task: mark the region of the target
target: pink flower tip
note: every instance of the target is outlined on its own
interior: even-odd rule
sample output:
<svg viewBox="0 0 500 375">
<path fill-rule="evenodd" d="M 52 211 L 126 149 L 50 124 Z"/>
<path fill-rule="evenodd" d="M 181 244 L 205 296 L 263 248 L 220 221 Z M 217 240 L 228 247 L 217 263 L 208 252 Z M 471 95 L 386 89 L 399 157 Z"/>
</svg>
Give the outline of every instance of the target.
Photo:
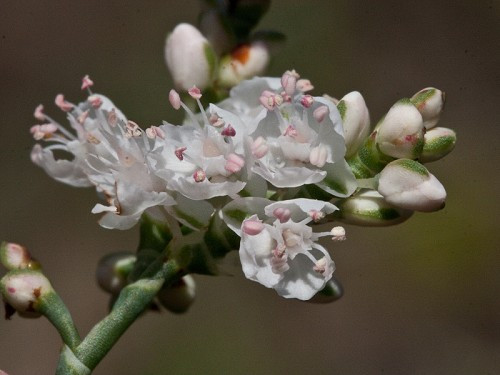
<svg viewBox="0 0 500 375">
<path fill-rule="evenodd" d="M 71 111 L 74 106 L 74 105 L 66 101 L 63 94 L 58 94 L 55 99 L 55 103 L 62 111 L 67 112 Z"/>
<path fill-rule="evenodd" d="M 245 220 L 242 226 L 242 230 L 245 234 L 250 235 L 256 235 L 260 233 L 261 233 L 264 228 L 264 224 L 260 221 L 256 220 Z"/>
</svg>

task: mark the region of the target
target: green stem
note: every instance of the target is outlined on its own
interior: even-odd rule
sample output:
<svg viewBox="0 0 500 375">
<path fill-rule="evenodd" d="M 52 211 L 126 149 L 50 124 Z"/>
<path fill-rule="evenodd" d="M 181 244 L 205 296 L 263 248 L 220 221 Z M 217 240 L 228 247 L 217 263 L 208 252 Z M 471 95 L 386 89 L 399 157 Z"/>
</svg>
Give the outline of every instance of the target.
<svg viewBox="0 0 500 375">
<path fill-rule="evenodd" d="M 63 341 L 71 350 L 74 350 L 81 342 L 80 336 L 75 326 L 70 313 L 62 300 L 57 293 L 51 292 L 40 299 L 37 307 L 39 312 L 41 313 L 50 321 L 60 334 Z"/>
<path fill-rule="evenodd" d="M 141 279 L 129 285 L 122 290 L 110 314 L 94 326 L 87 336 L 73 351 L 65 347 L 61 355 L 56 375 L 89 375 L 130 326 L 149 305 L 158 292 L 165 283 L 170 283 L 179 277 L 181 271 L 175 260 L 169 260 L 155 273 L 149 277 Z"/>
<path fill-rule="evenodd" d="M 146 279 L 141 279 L 125 287 L 122 291 L 110 314 L 95 326 L 77 348 L 75 352 L 76 357 L 92 371 L 114 345 L 123 334 L 137 318 L 149 305 L 165 282 L 172 282 L 177 276 L 179 269 L 175 261 L 169 260 L 153 277 Z"/>
</svg>

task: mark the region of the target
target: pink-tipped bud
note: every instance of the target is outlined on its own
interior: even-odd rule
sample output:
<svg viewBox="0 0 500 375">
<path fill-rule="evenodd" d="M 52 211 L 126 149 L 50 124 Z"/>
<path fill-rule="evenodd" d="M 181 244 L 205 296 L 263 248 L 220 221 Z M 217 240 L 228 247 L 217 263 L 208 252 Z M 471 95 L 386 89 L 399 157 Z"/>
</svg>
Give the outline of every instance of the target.
<svg viewBox="0 0 500 375">
<path fill-rule="evenodd" d="M 62 111 L 67 112 L 71 111 L 73 109 L 74 105 L 66 101 L 65 102 L 64 95 L 62 94 L 58 94 L 55 99 L 55 103 Z"/>
<path fill-rule="evenodd" d="M 345 229 L 341 226 L 336 226 L 331 229 L 332 240 L 335 241 L 344 241 L 346 238 L 346 234 Z"/>
<path fill-rule="evenodd" d="M 251 147 L 252 155 L 259 159 L 266 155 L 268 151 L 269 148 L 268 148 L 266 140 L 263 137 L 259 136 L 258 138 L 253 141 Z"/>
<path fill-rule="evenodd" d="M 245 163 L 245 160 L 240 156 L 236 154 L 232 153 L 231 152 L 226 159 L 225 170 L 229 172 L 230 173 L 236 173 L 240 171 L 243 167 Z"/>
<path fill-rule="evenodd" d="M 310 95 L 305 95 L 301 98 L 300 102 L 305 108 L 309 108 L 313 105 L 314 101 L 314 98 Z"/>
<path fill-rule="evenodd" d="M 319 168 L 322 168 L 325 164 L 327 160 L 328 155 L 328 151 L 326 147 L 322 145 L 317 146 L 311 149 L 309 159 L 310 157 L 310 163 L 315 166 Z"/>
<path fill-rule="evenodd" d="M 245 234 L 250 235 L 255 235 L 259 234 L 263 231 L 264 227 L 264 225 L 261 221 L 255 220 L 245 220 L 242 226 L 242 230 Z"/>
<path fill-rule="evenodd" d="M 286 94 L 291 97 L 294 95 L 296 87 L 297 79 L 300 77 L 295 70 L 291 70 L 293 71 L 286 71 L 282 76 L 281 80 L 281 84 Z"/>
<path fill-rule="evenodd" d="M 320 106 L 313 111 L 313 116 L 315 120 L 319 123 L 321 123 L 325 118 L 328 115 L 329 111 L 328 107 L 325 105 L 321 105 L 323 106 Z"/>
<path fill-rule="evenodd" d="M 302 92 L 306 92 L 310 91 L 314 89 L 314 87 L 308 79 L 299 79 L 296 84 L 296 89 Z"/>
<path fill-rule="evenodd" d="M 236 130 L 230 125 L 232 124 L 229 124 L 222 130 L 221 135 L 229 137 L 234 137 L 236 134 Z"/>
<path fill-rule="evenodd" d="M 45 121 L 46 117 L 44 113 L 43 114 L 44 106 L 41 104 L 35 108 L 34 114 L 33 114 L 36 119 L 40 121 Z"/>
<path fill-rule="evenodd" d="M 198 169 L 193 174 L 193 179 L 198 183 L 203 182 L 206 178 L 206 174 L 204 170 Z"/>
<path fill-rule="evenodd" d="M 273 212 L 273 216 L 277 218 L 281 223 L 284 223 L 288 221 L 291 217 L 291 212 L 288 208 L 278 207 Z"/>
<path fill-rule="evenodd" d="M 176 110 L 180 109 L 181 105 L 181 100 L 179 94 L 173 89 L 171 89 L 169 93 L 169 101 L 173 108 Z"/>
<path fill-rule="evenodd" d="M 95 95 L 92 95 L 88 97 L 88 100 L 92 107 L 94 108 L 98 108 L 102 105 L 103 101 L 102 100 L 99 96 Z"/>
<path fill-rule="evenodd" d="M 6 268 L 10 270 L 30 268 L 34 268 L 37 263 L 33 261 L 29 253 L 25 247 L 14 243 L 2 242 L 0 246 L 0 261 L 4 266 Z"/>
<path fill-rule="evenodd" d="M 199 100 L 202 96 L 201 90 L 198 87 L 194 86 L 188 90 L 189 95 L 194 99 Z"/>
<path fill-rule="evenodd" d="M 89 75 L 85 75 L 82 79 L 81 91 L 82 90 L 84 90 L 94 85 L 94 83 L 89 77 Z"/>
<path fill-rule="evenodd" d="M 187 149 L 187 147 L 180 147 L 176 149 L 175 150 L 174 152 L 176 156 L 181 162 L 184 158 L 184 153 Z"/>
</svg>

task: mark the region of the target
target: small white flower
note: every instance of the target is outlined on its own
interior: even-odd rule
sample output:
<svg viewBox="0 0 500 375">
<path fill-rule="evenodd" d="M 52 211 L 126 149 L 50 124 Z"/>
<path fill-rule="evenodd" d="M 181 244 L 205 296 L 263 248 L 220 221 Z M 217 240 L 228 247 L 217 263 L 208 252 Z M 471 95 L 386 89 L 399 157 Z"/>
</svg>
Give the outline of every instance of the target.
<svg viewBox="0 0 500 375">
<path fill-rule="evenodd" d="M 322 217 L 333 212 L 337 208 L 330 203 L 308 199 L 296 199 L 287 201 L 273 202 L 266 199 L 246 198 L 234 201 L 224 207 L 222 215 L 232 230 L 241 236 L 240 248 L 239 252 L 244 274 L 248 279 L 256 281 L 269 288 L 275 289 L 277 293 L 286 298 L 297 298 L 303 300 L 308 300 L 323 288 L 334 272 L 334 264 L 328 252 L 317 242 L 320 237 L 333 235 L 329 232 L 316 233 L 309 225 L 320 212 Z M 233 218 L 237 212 L 257 212 L 242 221 L 240 227 L 236 227 L 238 221 Z"/>
</svg>

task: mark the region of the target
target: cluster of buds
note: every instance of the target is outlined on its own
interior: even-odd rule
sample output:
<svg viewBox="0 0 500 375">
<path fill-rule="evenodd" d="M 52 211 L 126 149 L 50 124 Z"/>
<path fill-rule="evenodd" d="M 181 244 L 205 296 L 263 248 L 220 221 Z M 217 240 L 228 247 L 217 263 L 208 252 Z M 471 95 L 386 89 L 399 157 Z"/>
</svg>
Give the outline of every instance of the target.
<svg viewBox="0 0 500 375">
<path fill-rule="evenodd" d="M 341 202 L 339 217 L 342 221 L 358 225 L 381 226 L 399 223 L 407 219 L 414 211 L 429 212 L 443 208 L 446 197 L 445 189 L 435 176 L 431 174 L 423 164 L 440 159 L 453 150 L 457 137 L 453 130 L 436 126 L 444 106 L 445 95 L 441 90 L 434 88 L 427 88 L 417 92 L 412 98 L 399 100 L 378 123 L 370 134 L 368 111 L 364 101 L 359 93 L 354 92 L 347 95 L 338 102 L 337 106 L 342 116 L 348 154 L 347 159 L 356 177 L 361 188 L 357 193 Z"/>
</svg>

